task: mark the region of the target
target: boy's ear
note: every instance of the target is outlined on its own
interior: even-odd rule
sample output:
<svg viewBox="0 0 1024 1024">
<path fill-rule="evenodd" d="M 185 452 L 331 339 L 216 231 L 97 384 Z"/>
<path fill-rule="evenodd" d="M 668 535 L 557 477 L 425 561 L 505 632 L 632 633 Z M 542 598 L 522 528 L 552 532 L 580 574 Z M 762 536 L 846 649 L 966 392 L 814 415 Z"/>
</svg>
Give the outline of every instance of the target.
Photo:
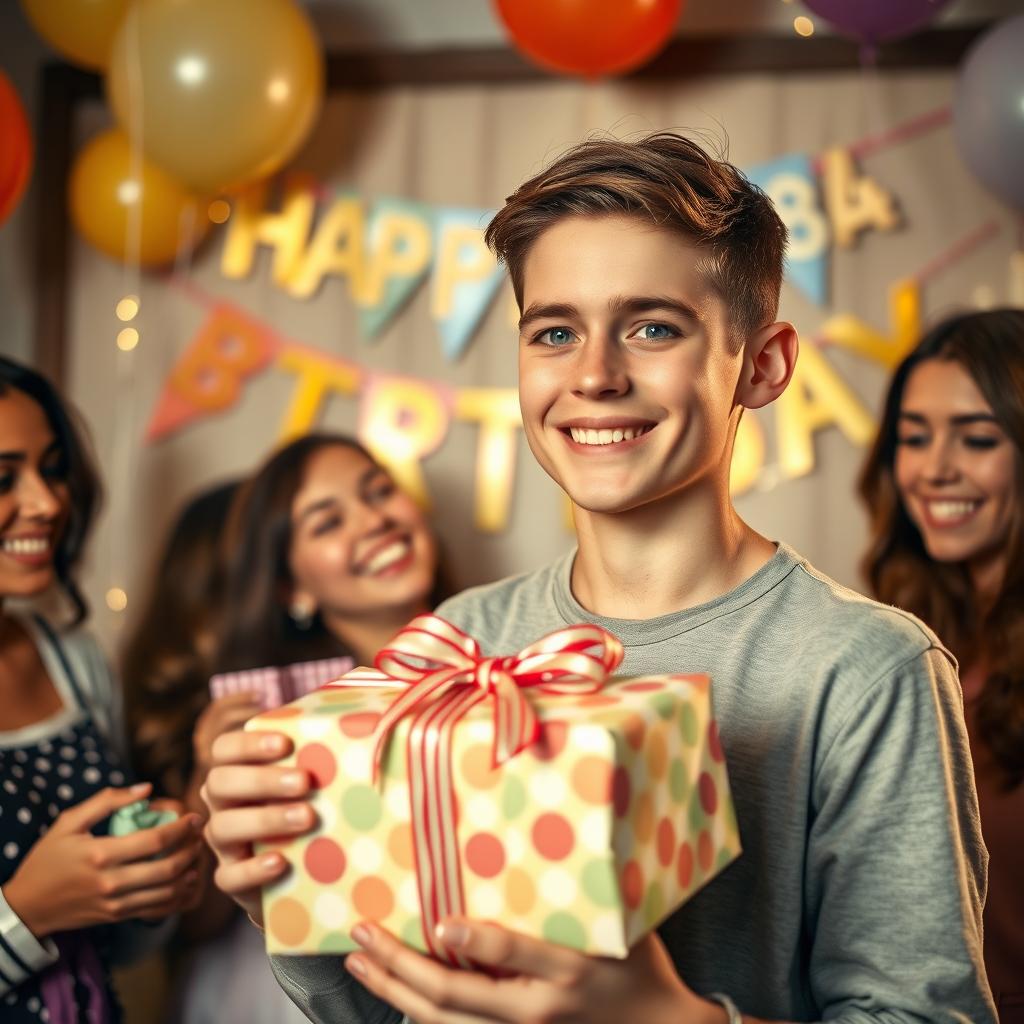
<svg viewBox="0 0 1024 1024">
<path fill-rule="evenodd" d="M 787 322 L 777 322 L 761 328 L 748 338 L 744 348 L 743 365 L 736 391 L 736 404 L 751 409 L 761 408 L 771 403 L 784 391 L 791 379 L 795 368 L 799 346 L 798 334 L 793 325 Z"/>
</svg>

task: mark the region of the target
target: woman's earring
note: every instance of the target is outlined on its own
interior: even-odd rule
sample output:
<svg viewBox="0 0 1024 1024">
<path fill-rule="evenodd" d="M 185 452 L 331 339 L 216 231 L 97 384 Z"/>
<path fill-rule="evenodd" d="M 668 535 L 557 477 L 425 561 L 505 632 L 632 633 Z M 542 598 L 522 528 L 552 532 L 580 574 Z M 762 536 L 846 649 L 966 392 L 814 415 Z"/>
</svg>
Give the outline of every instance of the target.
<svg viewBox="0 0 1024 1024">
<path fill-rule="evenodd" d="M 289 608 L 289 615 L 296 627 L 301 630 L 307 630 L 311 628 L 315 616 L 316 610 L 315 606 L 308 600 L 296 599 L 291 604 Z"/>
</svg>

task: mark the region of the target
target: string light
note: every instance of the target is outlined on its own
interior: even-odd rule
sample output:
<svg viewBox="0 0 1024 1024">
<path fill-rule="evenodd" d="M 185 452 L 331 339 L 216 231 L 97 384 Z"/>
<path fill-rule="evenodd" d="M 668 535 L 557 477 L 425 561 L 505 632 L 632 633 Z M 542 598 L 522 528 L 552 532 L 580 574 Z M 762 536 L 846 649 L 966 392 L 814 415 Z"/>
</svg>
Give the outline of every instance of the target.
<svg viewBox="0 0 1024 1024">
<path fill-rule="evenodd" d="M 808 37 L 813 35 L 815 30 L 813 21 L 809 18 L 805 16 L 797 16 L 794 20 L 793 25 L 794 29 L 799 36 Z"/>
<path fill-rule="evenodd" d="M 138 345 L 139 339 L 139 332 L 134 328 L 129 327 L 121 330 L 117 336 L 117 347 L 122 351 L 127 352 L 131 351 Z"/>
<path fill-rule="evenodd" d="M 131 321 L 138 314 L 140 306 L 140 301 L 137 295 L 127 295 L 118 301 L 115 310 L 117 318 L 123 322 Z"/>
<path fill-rule="evenodd" d="M 107 590 L 105 597 L 107 607 L 112 611 L 117 612 L 121 612 L 125 610 L 127 606 L 128 600 L 126 592 L 121 587 L 112 587 Z"/>
<path fill-rule="evenodd" d="M 229 203 L 222 199 L 216 199 L 209 204 L 208 211 L 208 216 L 211 222 L 218 224 L 226 222 L 231 212 L 231 208 Z"/>
</svg>

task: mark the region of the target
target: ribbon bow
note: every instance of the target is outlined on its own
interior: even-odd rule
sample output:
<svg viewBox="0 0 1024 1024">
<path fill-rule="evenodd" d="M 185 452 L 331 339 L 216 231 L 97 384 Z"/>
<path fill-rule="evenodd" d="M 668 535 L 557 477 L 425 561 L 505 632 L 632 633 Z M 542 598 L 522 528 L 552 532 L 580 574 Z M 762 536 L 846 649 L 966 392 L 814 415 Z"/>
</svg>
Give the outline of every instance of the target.
<svg viewBox="0 0 1024 1024">
<path fill-rule="evenodd" d="M 379 720 L 374 732 L 373 766 L 376 782 L 385 745 L 393 726 L 411 711 L 435 703 L 457 688 L 462 691 L 451 716 L 453 724 L 484 699 L 494 700 L 493 766 L 501 765 L 538 739 L 540 725 L 526 690 L 567 695 L 592 693 L 600 689 L 624 658 L 620 640 L 599 626 L 579 625 L 553 632 L 509 657 L 484 657 L 475 639 L 440 617 L 427 614 L 413 619 L 375 658 L 376 669 L 390 677 L 408 684 L 408 689 L 397 698 Z"/>
</svg>

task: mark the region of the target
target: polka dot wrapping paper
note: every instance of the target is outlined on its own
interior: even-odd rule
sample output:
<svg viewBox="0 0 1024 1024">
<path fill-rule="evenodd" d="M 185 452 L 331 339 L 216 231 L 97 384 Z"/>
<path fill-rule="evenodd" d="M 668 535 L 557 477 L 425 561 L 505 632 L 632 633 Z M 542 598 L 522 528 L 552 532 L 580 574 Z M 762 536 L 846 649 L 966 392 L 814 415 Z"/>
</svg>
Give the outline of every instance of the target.
<svg viewBox="0 0 1024 1024">
<path fill-rule="evenodd" d="M 494 718 L 488 702 L 477 705 L 451 731 L 451 763 L 455 800 L 455 842 L 466 914 L 593 954 L 624 957 L 629 948 L 740 854 L 739 835 L 711 703 L 711 684 L 705 675 L 611 679 L 599 692 L 578 696 L 531 694 L 540 723 L 539 740 L 496 769 L 493 758 Z M 279 763 L 303 767 L 314 779 L 313 805 L 320 821 L 312 834 L 263 847 L 279 849 L 292 865 L 285 878 L 265 890 L 263 904 L 268 952 L 278 954 L 343 953 L 357 947 L 348 934 L 361 919 L 375 920 L 417 949 L 429 951 L 422 920 L 413 836 L 407 751 L 410 718 L 402 718 L 389 737 L 376 785 L 372 773 L 374 727 L 402 689 L 357 687 L 324 689 L 249 720 L 246 729 L 282 731 L 294 739 L 295 752 Z"/>
</svg>

